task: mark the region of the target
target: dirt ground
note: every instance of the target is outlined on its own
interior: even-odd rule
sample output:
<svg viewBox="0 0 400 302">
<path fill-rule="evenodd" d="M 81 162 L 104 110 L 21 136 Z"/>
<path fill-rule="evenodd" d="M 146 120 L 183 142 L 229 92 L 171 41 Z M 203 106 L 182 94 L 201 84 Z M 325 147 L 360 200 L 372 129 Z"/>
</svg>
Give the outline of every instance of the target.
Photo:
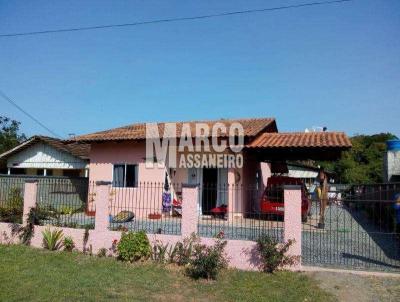
<svg viewBox="0 0 400 302">
<path fill-rule="evenodd" d="M 400 301 L 400 277 L 383 277 L 358 275 L 349 273 L 330 272 L 323 271 L 319 272 L 306 272 L 304 273 L 318 281 L 321 288 L 331 293 L 337 297 L 338 301 L 364 302 L 367 301 Z"/>
</svg>

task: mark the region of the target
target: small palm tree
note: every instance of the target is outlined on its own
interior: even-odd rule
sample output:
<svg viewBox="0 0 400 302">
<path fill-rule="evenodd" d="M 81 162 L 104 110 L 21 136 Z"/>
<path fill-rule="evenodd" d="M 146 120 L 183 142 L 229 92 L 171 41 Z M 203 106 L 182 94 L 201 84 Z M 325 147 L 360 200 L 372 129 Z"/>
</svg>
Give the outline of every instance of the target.
<svg viewBox="0 0 400 302">
<path fill-rule="evenodd" d="M 57 230 L 51 231 L 49 227 L 46 230 L 42 232 L 43 238 L 43 247 L 52 251 L 57 250 L 61 248 L 63 244 L 62 240 L 63 236 L 63 231 L 61 230 Z"/>
</svg>

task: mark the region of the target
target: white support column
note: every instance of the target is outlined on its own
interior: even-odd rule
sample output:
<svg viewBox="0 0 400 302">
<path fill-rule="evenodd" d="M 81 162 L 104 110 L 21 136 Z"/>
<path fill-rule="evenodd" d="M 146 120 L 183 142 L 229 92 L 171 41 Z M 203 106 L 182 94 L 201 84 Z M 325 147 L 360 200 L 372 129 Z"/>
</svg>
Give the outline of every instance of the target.
<svg viewBox="0 0 400 302">
<path fill-rule="evenodd" d="M 8 168 L 7 174 L 10 175 L 11 175 L 11 168 Z"/>
</svg>

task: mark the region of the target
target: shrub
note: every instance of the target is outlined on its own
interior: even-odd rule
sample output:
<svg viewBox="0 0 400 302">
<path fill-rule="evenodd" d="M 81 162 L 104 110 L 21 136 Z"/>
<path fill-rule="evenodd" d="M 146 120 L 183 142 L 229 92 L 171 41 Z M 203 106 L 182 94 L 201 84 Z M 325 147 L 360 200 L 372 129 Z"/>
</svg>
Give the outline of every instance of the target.
<svg viewBox="0 0 400 302">
<path fill-rule="evenodd" d="M 123 233 L 119 242 L 117 246 L 118 256 L 119 260 L 127 261 L 131 262 L 149 258 L 151 255 L 151 247 L 148 239 L 144 230 L 136 233 L 133 232 Z"/>
<path fill-rule="evenodd" d="M 8 193 L 7 196 L 7 200 L 4 204 L 0 206 L 0 220 L 4 222 L 15 223 L 22 223 L 23 207 L 23 200 L 21 188 L 11 188 Z"/>
<path fill-rule="evenodd" d="M 182 242 L 180 241 L 176 242 L 175 245 L 171 245 L 167 244 L 165 245 L 160 241 L 156 241 L 152 249 L 152 254 L 151 256 L 154 261 L 161 263 L 167 262 L 176 264 L 180 266 L 189 264 L 191 259 L 193 255 L 193 248 L 195 244 L 199 243 L 199 239 L 194 233 L 189 237 L 185 238 Z"/>
<path fill-rule="evenodd" d="M 63 242 L 64 250 L 67 251 L 71 252 L 74 249 L 75 245 L 74 241 L 73 241 L 72 237 L 68 236 L 65 236 Z"/>
<path fill-rule="evenodd" d="M 216 279 L 221 269 L 227 267 L 228 261 L 225 254 L 224 250 L 228 241 L 223 240 L 223 232 L 217 235 L 215 244 L 212 246 L 207 246 L 203 244 L 198 243 L 194 245 L 194 251 L 193 256 L 187 269 L 187 274 L 191 277 L 195 279 L 203 278 L 210 279 Z"/>
<path fill-rule="evenodd" d="M 72 215 L 74 213 L 74 209 L 72 207 L 68 206 L 63 206 L 58 212 L 63 215 Z"/>
<path fill-rule="evenodd" d="M 59 220 L 59 214 L 55 208 L 51 206 L 41 206 L 37 205 L 34 212 L 34 224 L 37 225 L 43 225 L 43 223 L 42 223 L 44 220 L 53 219 Z"/>
<path fill-rule="evenodd" d="M 107 249 L 105 248 L 100 248 L 97 254 L 98 257 L 103 258 L 101 257 L 106 257 L 107 255 Z"/>
<path fill-rule="evenodd" d="M 90 247 L 92 246 L 90 245 L 88 250 L 87 246 L 89 239 L 89 229 L 87 228 L 86 227 L 83 235 L 83 253 L 85 254 L 89 251 L 91 253 Z"/>
<path fill-rule="evenodd" d="M 33 207 L 33 209 L 32 207 L 27 215 L 27 219 L 26 223 L 19 231 L 19 237 L 22 243 L 26 245 L 30 245 L 31 240 L 34 234 L 34 228 L 35 224 L 37 221 L 37 215 L 36 213 L 37 209 Z"/>
<path fill-rule="evenodd" d="M 198 237 L 193 233 L 191 236 L 184 239 L 183 242 L 178 241 L 173 248 L 172 246 L 171 246 L 167 253 L 167 257 L 169 262 L 171 263 L 175 263 L 180 266 L 187 265 L 190 261 L 193 255 L 194 249 L 193 251 L 193 246 L 199 243 L 199 237 Z"/>
<path fill-rule="evenodd" d="M 295 241 L 290 239 L 287 243 L 280 244 L 274 239 L 268 235 L 264 234 L 257 240 L 257 248 L 261 258 L 262 268 L 264 272 L 272 273 L 277 270 L 285 266 L 290 266 L 296 264 L 298 260 L 298 256 L 291 256 L 286 254 L 290 247 Z"/>
<path fill-rule="evenodd" d="M 3 206 L 0 206 L 0 221 L 4 222 L 13 223 L 21 223 L 22 221 L 23 210 L 19 208 L 15 208 Z"/>
<path fill-rule="evenodd" d="M 62 240 L 63 234 L 62 230 L 57 230 L 51 231 L 49 227 L 46 230 L 42 232 L 43 238 L 43 247 L 52 251 L 60 249 L 62 246 Z"/>
<path fill-rule="evenodd" d="M 166 261 L 168 251 L 168 247 L 170 247 L 171 250 L 171 248 L 168 243 L 165 245 L 161 242 L 157 240 L 153 247 L 151 256 L 152 260 L 156 262 L 163 263 Z"/>
<path fill-rule="evenodd" d="M 9 196 L 7 202 L 10 206 L 10 207 L 15 208 L 23 209 L 23 201 L 22 192 L 21 188 L 18 188 L 14 187 L 16 188 L 11 188 L 9 192 Z"/>
</svg>

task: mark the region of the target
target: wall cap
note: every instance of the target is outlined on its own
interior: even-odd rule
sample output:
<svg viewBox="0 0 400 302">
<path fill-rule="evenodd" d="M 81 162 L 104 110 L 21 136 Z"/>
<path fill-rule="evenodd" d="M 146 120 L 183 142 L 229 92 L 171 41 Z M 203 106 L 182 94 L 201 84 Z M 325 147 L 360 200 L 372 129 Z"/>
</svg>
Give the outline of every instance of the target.
<svg viewBox="0 0 400 302">
<path fill-rule="evenodd" d="M 26 178 L 25 183 L 38 183 L 38 179 L 27 179 Z"/>
</svg>

